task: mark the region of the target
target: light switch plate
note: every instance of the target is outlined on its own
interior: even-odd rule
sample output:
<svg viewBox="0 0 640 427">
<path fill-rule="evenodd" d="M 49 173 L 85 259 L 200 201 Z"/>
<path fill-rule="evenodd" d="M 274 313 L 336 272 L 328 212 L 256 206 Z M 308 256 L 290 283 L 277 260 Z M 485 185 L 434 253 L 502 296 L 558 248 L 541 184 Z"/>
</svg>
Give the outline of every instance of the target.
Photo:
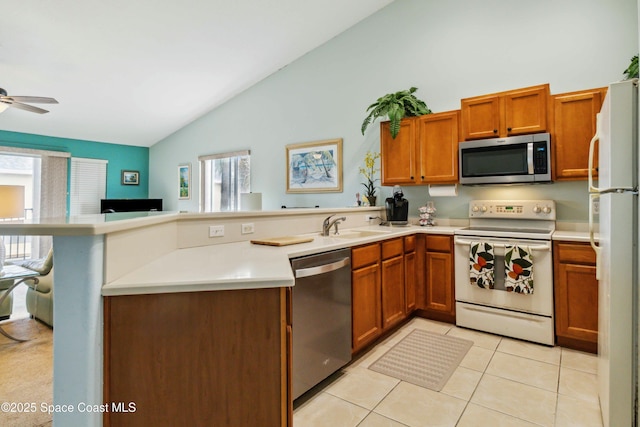
<svg viewBox="0 0 640 427">
<path fill-rule="evenodd" d="M 254 233 L 254 223 L 243 223 L 241 226 L 241 234 L 250 234 Z"/>
<path fill-rule="evenodd" d="M 224 225 L 218 225 L 216 226 L 209 226 L 209 237 L 223 237 L 225 232 L 224 229 Z"/>
</svg>

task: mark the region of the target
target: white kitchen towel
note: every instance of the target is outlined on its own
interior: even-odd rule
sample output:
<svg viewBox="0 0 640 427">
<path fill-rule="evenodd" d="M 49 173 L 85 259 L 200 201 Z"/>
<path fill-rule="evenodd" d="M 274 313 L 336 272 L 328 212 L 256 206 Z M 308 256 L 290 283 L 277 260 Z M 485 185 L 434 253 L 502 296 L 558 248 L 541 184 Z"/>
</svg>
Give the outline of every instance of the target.
<svg viewBox="0 0 640 427">
<path fill-rule="evenodd" d="M 494 257 L 493 246 L 486 242 L 470 242 L 469 265 L 470 285 L 486 289 L 494 289 Z"/>
<path fill-rule="evenodd" d="M 534 290 L 533 271 L 533 262 L 529 246 L 507 245 L 505 255 L 505 290 L 511 292 L 527 294 L 532 294 Z"/>
</svg>

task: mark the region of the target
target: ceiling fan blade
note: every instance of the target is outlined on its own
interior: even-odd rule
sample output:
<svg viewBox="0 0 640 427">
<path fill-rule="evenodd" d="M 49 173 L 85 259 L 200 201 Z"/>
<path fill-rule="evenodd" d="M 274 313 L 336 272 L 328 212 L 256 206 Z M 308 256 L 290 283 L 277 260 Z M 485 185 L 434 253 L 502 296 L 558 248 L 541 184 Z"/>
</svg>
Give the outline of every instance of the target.
<svg viewBox="0 0 640 427">
<path fill-rule="evenodd" d="M 9 106 L 28 111 L 40 114 L 48 113 L 50 111 L 37 107 L 36 107 L 18 102 L 13 101 L 15 102 L 9 103 L 8 104 Z"/>
<path fill-rule="evenodd" d="M 56 99 L 47 97 L 24 96 L 6 96 L 14 101 L 29 103 L 38 103 L 57 104 L 58 102 Z"/>
</svg>

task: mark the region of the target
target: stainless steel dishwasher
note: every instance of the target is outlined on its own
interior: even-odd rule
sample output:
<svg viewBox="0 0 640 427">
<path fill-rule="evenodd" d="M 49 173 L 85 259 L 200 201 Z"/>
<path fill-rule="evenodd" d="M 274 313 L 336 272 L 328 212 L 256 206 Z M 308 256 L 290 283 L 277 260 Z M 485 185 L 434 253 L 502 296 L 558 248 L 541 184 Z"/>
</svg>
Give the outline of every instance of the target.
<svg viewBox="0 0 640 427">
<path fill-rule="evenodd" d="M 295 281 L 293 289 L 292 306 L 293 318 L 292 329 L 293 399 L 297 398 L 346 364 L 351 360 L 351 254 L 349 248 L 298 258 L 291 260 Z"/>
</svg>

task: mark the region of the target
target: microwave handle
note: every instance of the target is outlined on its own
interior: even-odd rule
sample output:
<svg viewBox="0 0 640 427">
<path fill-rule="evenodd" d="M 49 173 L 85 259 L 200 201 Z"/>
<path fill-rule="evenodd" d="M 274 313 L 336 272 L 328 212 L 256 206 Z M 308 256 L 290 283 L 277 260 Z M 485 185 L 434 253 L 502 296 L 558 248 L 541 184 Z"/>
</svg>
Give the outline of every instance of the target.
<svg viewBox="0 0 640 427">
<path fill-rule="evenodd" d="M 533 156 L 534 154 L 533 143 L 527 143 L 527 156 L 528 174 L 533 176 L 534 172 L 534 161 Z"/>
</svg>

